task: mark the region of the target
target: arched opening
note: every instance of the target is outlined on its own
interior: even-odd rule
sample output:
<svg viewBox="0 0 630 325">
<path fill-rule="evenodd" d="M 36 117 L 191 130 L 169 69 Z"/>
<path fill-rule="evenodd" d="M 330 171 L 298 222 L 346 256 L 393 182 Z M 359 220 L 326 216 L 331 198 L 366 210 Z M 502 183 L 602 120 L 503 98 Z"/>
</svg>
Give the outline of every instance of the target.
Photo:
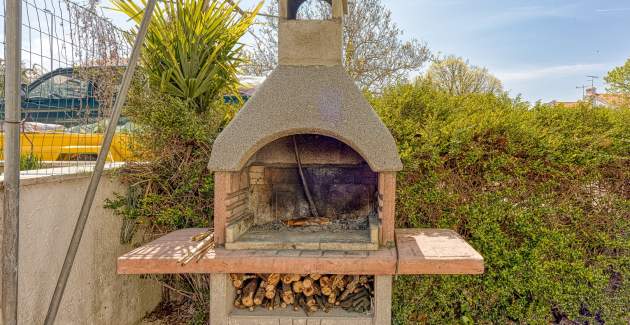
<svg viewBox="0 0 630 325">
<path fill-rule="evenodd" d="M 239 175 L 240 179 L 247 179 L 247 189 L 243 194 L 246 200 L 234 207 L 243 210 L 240 216 L 235 217 L 236 222 L 228 226 L 226 247 L 237 249 L 250 249 L 252 244 L 265 240 L 269 248 L 281 249 L 287 242 L 304 250 L 319 244 L 324 237 L 328 243 L 345 243 L 351 251 L 356 245 L 365 250 L 368 244 L 378 248 L 378 237 L 375 233 L 378 228 L 378 176 L 358 153 L 346 144 L 332 137 L 315 134 L 300 134 L 282 137 L 263 146 L 251 157 Z M 354 239 L 349 243 L 348 236 Z"/>
<path fill-rule="evenodd" d="M 261 170 L 265 179 L 253 182 L 267 185 L 250 189 L 252 206 L 257 206 L 255 224 L 280 223 L 289 220 L 314 217 L 309 208 L 309 200 L 303 183 L 305 181 L 314 202 L 319 217 L 329 218 L 333 223 L 339 219 L 348 219 L 365 218 L 374 211 L 377 182 L 377 174 L 372 171 L 362 157 L 346 144 L 332 137 L 310 134 L 304 134 L 280 138 L 263 147 L 250 159 L 248 166 L 260 175 Z M 301 164 L 304 181 L 302 181 L 297 161 L 298 156 Z"/>
<path fill-rule="evenodd" d="M 332 19 L 332 0 L 294 0 L 289 2 L 289 19 L 304 20 L 327 20 Z"/>
</svg>

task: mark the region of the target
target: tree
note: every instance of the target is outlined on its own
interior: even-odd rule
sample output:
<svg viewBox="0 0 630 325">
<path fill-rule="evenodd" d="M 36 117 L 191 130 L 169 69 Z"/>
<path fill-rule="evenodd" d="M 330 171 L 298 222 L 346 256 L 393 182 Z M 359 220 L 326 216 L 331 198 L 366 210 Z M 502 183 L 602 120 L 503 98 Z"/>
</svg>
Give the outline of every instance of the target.
<svg viewBox="0 0 630 325">
<path fill-rule="evenodd" d="M 502 84 L 500 80 L 488 72 L 487 69 L 470 65 L 468 61 L 456 56 L 448 56 L 448 57 L 434 61 L 426 73 L 426 78 L 438 88 L 452 95 L 465 95 L 473 93 L 487 93 L 498 94 L 503 91 Z"/>
<path fill-rule="evenodd" d="M 607 76 L 604 78 L 608 86 L 607 90 L 611 92 L 616 93 L 630 94 L 630 59 L 628 59 L 624 65 L 617 67 L 612 70 L 608 72 Z"/>
<path fill-rule="evenodd" d="M 425 44 L 415 39 L 402 40 L 403 32 L 392 19 L 392 13 L 378 0 L 357 0 L 349 3 L 349 14 L 345 17 L 344 32 L 344 52 L 343 59 L 346 70 L 362 89 L 378 90 L 406 79 L 410 73 L 418 71 L 431 57 L 430 51 Z M 256 41 L 249 55 L 252 62 L 246 69 L 247 73 L 258 75 L 264 74 L 274 69 L 277 64 L 277 35 L 278 25 L 277 21 L 278 9 L 277 1 L 271 1 L 267 8 L 262 25 L 253 31 Z M 331 7 L 326 1 L 310 0 L 301 5 L 298 15 L 298 19 L 320 19 L 330 17 Z"/>
<path fill-rule="evenodd" d="M 240 38 L 247 32 L 262 4 L 261 2 L 250 14 L 242 15 L 236 10 L 236 6 L 228 1 L 216 0 L 201 1 L 191 0 L 168 1 L 156 7 L 144 44 L 142 59 L 143 66 L 147 73 L 150 85 L 158 92 L 179 98 L 196 106 L 196 110 L 203 111 L 209 109 L 211 103 L 227 91 L 237 93 L 238 78 L 237 71 L 242 61 Z M 136 31 L 142 18 L 143 5 L 133 0 L 113 0 L 114 8 L 130 17 L 136 24 Z"/>
</svg>

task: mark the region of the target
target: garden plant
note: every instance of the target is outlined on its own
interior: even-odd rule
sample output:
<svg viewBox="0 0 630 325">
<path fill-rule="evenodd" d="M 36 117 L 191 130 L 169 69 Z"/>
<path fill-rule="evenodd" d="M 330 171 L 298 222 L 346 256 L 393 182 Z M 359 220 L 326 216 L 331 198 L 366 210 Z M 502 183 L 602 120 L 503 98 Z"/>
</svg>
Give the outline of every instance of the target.
<svg viewBox="0 0 630 325">
<path fill-rule="evenodd" d="M 630 319 L 630 270 L 630 108 L 592 108 L 587 102 L 573 108 L 553 105 L 531 104 L 501 92 L 454 94 L 440 88 L 428 78 L 422 76 L 414 82 L 404 82 L 369 95 L 372 104 L 396 139 L 405 169 L 398 175 L 397 227 L 451 228 L 464 236 L 485 258 L 486 273 L 479 276 L 402 276 L 395 279 L 393 317 L 396 324 L 488 324 L 572 322 L 583 324 L 627 324 Z M 138 127 L 137 136 L 146 162 L 130 164 L 118 172 L 130 189 L 107 202 L 127 223 L 122 238 L 131 241 L 133 229 L 142 229 L 143 237 L 134 240 L 144 242 L 179 228 L 206 227 L 212 225 L 213 175 L 205 169 L 213 140 L 241 105 L 226 105 L 222 95 L 235 93 L 238 85 L 236 73 L 243 61 L 238 41 L 252 23 L 253 14 L 242 16 L 224 1 L 177 0 L 163 5 L 156 13 L 156 22 L 149 31 L 139 73 L 126 108 L 126 114 Z M 207 282 L 198 276 L 159 279 L 192 310 L 188 322 L 205 323 Z M 126 0 L 113 0 L 115 7 L 137 20 L 142 6 Z"/>
</svg>

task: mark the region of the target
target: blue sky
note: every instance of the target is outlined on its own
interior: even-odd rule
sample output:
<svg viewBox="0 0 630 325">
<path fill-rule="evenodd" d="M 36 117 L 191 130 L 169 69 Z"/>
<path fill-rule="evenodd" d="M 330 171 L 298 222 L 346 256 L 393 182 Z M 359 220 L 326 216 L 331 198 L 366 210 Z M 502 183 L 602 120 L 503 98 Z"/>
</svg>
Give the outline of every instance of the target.
<svg viewBox="0 0 630 325">
<path fill-rule="evenodd" d="M 453 0 L 382 0 L 393 11 L 393 18 L 405 32 L 404 37 L 412 37 L 425 41 L 434 53 L 453 54 L 468 59 L 471 64 L 486 67 L 503 81 L 505 87 L 514 96 L 520 94 L 528 101 L 575 100 L 582 95 L 576 87 L 589 84 L 585 75 L 603 76 L 614 67 L 623 64 L 630 55 L 630 0 Z M 111 12 L 105 11 L 116 23 L 124 25 L 124 19 Z M 241 0 L 243 7 L 252 7 L 257 0 Z M 601 79 L 595 83 L 601 91 L 605 87 Z"/>
</svg>

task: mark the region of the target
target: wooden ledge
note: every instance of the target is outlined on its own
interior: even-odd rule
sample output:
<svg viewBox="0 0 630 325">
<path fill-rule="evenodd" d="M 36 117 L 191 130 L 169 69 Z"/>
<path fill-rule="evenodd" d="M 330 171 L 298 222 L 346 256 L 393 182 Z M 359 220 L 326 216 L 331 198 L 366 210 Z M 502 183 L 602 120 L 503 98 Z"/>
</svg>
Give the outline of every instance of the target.
<svg viewBox="0 0 630 325">
<path fill-rule="evenodd" d="M 439 229 L 395 229 L 396 241 L 398 252 L 398 265 L 397 274 L 482 274 L 484 271 L 484 264 L 483 257 L 471 246 L 455 232 L 451 230 Z"/>
<path fill-rule="evenodd" d="M 193 261 L 182 267 L 177 261 L 196 245 L 190 241 L 191 237 L 207 230 L 205 229 L 184 229 L 169 234 L 134 250 L 118 258 L 117 268 L 118 274 L 170 274 L 193 273 L 298 273 L 302 274 L 313 273 L 394 275 L 395 271 L 397 258 L 395 249 L 381 249 L 377 251 L 311 251 L 289 250 L 228 250 L 221 248 L 211 250 L 198 262 Z"/>
<path fill-rule="evenodd" d="M 478 253 L 456 233 L 450 230 L 428 229 L 399 229 L 395 231 L 397 248 L 382 248 L 376 251 L 266 250 L 229 250 L 218 248 L 208 251 L 206 255 L 197 262 L 193 261 L 182 267 L 177 261 L 197 244 L 190 241 L 191 237 L 207 230 L 205 229 L 184 229 L 169 234 L 134 250 L 118 258 L 117 268 L 118 274 L 171 274 L 194 273 L 284 273 L 361 274 L 385 275 L 402 274 L 481 274 L 484 270 L 483 257 Z"/>
</svg>

